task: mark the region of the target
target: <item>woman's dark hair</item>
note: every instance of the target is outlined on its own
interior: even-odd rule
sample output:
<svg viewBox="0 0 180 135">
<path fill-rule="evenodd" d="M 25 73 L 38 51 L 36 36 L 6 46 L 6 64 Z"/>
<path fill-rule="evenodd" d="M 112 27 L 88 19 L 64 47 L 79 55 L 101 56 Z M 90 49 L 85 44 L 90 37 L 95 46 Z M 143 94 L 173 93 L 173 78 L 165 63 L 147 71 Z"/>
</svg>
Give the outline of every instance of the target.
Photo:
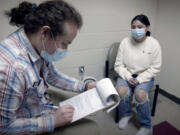
<svg viewBox="0 0 180 135">
<path fill-rule="evenodd" d="M 10 24 L 19 27 L 23 26 L 25 30 L 26 33 L 34 33 L 38 31 L 41 27 L 46 25 L 50 27 L 51 29 L 51 31 L 55 38 L 58 35 L 63 35 L 64 33 L 64 31 L 63 26 L 66 21 L 70 21 L 76 25 L 78 29 L 80 29 L 82 25 L 82 20 L 81 16 L 77 10 L 69 4 L 66 2 L 62 0 L 50 0 L 52 1 L 47 1 L 43 3 L 42 3 L 38 6 L 34 3 L 24 2 L 20 3 L 18 7 L 17 8 L 13 8 L 9 11 L 6 11 L 5 13 L 10 19 Z M 49 34 L 50 36 L 51 38 L 51 34 Z"/>
<path fill-rule="evenodd" d="M 145 27 L 149 27 L 150 26 L 150 22 L 147 16 L 142 14 L 136 16 L 132 19 L 131 24 L 132 26 L 132 23 L 136 20 L 137 20 L 144 24 L 145 25 L 147 26 Z M 146 36 L 150 36 L 151 34 L 150 30 L 149 32 L 148 30 L 146 33 Z"/>
</svg>

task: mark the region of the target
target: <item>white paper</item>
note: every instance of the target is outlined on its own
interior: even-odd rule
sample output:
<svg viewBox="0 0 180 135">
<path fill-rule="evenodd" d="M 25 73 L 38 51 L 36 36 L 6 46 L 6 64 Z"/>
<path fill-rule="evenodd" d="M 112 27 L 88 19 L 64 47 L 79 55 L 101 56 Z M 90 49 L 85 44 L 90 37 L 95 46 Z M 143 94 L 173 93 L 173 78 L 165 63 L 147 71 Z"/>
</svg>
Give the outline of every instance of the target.
<svg viewBox="0 0 180 135">
<path fill-rule="evenodd" d="M 120 99 L 117 92 L 109 78 L 104 78 L 106 79 L 103 79 L 98 82 L 97 83 L 96 88 L 94 88 L 69 99 L 59 103 L 60 108 L 61 107 L 65 105 L 71 105 L 75 108 L 72 122 L 76 121 L 88 115 L 103 109 L 109 107 L 108 112 L 109 112 L 119 104 Z M 116 103 L 113 99 L 113 96 L 117 101 Z"/>
</svg>

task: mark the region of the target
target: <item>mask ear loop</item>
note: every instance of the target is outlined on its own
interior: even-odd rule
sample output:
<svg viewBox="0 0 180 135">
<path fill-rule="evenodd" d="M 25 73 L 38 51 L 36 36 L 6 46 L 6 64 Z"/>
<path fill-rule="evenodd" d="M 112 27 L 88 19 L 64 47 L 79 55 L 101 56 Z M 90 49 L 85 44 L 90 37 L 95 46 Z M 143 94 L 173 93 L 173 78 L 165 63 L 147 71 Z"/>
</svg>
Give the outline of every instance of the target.
<svg viewBox="0 0 180 135">
<path fill-rule="evenodd" d="M 43 47 L 44 51 L 46 51 L 45 44 L 44 45 L 44 40 L 42 38 L 41 40 Z"/>
<path fill-rule="evenodd" d="M 50 33 L 55 43 L 56 50 L 57 49 L 58 49 L 54 36 L 51 30 L 50 29 Z"/>
<path fill-rule="evenodd" d="M 44 51 L 46 51 L 44 43 L 44 42 L 41 38 L 41 41 Z"/>
<path fill-rule="evenodd" d="M 41 41 L 43 46 L 43 47 L 44 50 L 42 50 L 48 53 L 46 50 L 43 38 Z M 45 55 L 47 56 L 47 59 L 49 59 L 49 55 Z M 45 64 L 45 61 L 42 63 Z"/>
</svg>

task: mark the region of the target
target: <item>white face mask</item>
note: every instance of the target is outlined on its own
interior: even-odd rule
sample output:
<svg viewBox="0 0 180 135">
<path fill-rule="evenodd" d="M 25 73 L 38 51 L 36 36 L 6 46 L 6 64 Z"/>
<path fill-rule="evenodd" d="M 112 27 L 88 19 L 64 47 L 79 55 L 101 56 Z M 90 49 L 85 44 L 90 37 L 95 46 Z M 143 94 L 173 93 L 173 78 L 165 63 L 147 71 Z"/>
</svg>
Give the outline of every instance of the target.
<svg viewBox="0 0 180 135">
<path fill-rule="evenodd" d="M 66 56 L 67 50 L 58 48 L 58 50 L 57 48 L 53 54 L 49 54 L 47 51 L 43 50 L 42 50 L 40 55 L 42 56 L 40 57 L 43 57 L 45 61 L 50 62 L 57 61 L 63 58 L 64 58 L 65 54 Z"/>
<path fill-rule="evenodd" d="M 142 29 L 132 29 L 131 32 L 132 37 L 134 37 L 136 39 L 142 39 L 145 35 L 146 33 L 144 28 L 140 28 Z"/>
<path fill-rule="evenodd" d="M 56 42 L 55 41 L 55 45 L 57 49 L 56 49 L 54 53 L 50 54 L 45 50 L 45 47 L 44 42 L 42 39 L 42 43 L 44 50 L 41 51 L 40 55 L 45 61 L 50 62 L 57 61 L 63 58 L 64 58 L 65 54 L 66 56 L 67 51 L 68 50 L 64 49 L 57 48 Z"/>
</svg>

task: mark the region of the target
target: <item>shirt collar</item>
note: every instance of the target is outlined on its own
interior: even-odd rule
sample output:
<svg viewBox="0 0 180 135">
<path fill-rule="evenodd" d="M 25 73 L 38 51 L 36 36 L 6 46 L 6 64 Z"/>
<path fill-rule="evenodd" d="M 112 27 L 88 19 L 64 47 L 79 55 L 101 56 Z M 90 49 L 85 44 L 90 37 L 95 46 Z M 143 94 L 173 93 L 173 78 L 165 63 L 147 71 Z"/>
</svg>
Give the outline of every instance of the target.
<svg viewBox="0 0 180 135">
<path fill-rule="evenodd" d="M 40 57 L 33 47 L 28 38 L 24 30 L 24 28 L 21 28 L 19 31 L 20 41 L 21 39 L 22 45 L 22 46 L 25 50 L 29 56 L 32 61 L 33 62 L 37 62 L 35 61 L 42 59 Z"/>
</svg>

